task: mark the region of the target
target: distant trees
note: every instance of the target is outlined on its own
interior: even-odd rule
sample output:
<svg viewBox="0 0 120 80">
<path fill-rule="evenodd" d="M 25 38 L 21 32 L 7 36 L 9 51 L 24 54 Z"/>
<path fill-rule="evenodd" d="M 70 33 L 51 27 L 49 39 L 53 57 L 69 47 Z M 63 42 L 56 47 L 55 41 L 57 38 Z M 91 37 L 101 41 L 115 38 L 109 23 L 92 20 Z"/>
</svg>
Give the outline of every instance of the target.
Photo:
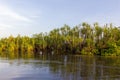
<svg viewBox="0 0 120 80">
<path fill-rule="evenodd" d="M 93 25 L 91 25 L 87 23 L 83 23 L 80 25 L 78 25 L 74 27 L 73 28 L 65 24 L 63 27 L 54 29 L 48 33 L 43 33 L 35 34 L 31 37 L 26 36 L 22 36 L 18 35 L 17 37 L 13 37 L 12 35 L 7 38 L 1 38 L 0 41 L 0 52 L 4 52 L 21 53 L 31 53 L 29 52 L 39 53 L 41 52 L 45 54 L 50 54 L 54 52 L 54 54 L 74 54 L 91 55 L 106 55 L 119 56 L 120 54 L 120 28 L 113 26 L 112 24 L 101 26 L 97 23 L 96 23 Z"/>
</svg>

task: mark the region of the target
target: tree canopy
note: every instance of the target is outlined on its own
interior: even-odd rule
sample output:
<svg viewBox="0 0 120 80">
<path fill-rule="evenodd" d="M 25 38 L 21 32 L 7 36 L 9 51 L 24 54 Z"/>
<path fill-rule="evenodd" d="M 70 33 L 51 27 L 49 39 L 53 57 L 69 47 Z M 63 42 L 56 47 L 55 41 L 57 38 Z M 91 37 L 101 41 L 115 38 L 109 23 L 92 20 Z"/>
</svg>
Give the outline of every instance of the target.
<svg viewBox="0 0 120 80">
<path fill-rule="evenodd" d="M 22 36 L 18 35 L 17 37 L 13 37 L 12 35 L 7 38 L 1 38 L 0 41 L 0 52 L 5 52 L 22 53 L 31 53 L 29 52 L 37 53 L 52 54 L 52 53 L 57 54 L 73 54 L 88 55 L 92 55 L 113 56 L 119 56 L 120 54 L 120 28 L 112 25 L 113 24 L 106 24 L 103 26 L 101 26 L 97 23 L 95 23 L 92 25 L 84 22 L 80 25 L 78 25 L 73 27 L 69 27 L 71 26 L 65 24 L 63 27 L 54 29 L 51 31 L 47 33 L 44 33 L 42 32 L 38 34 L 33 34 L 33 36 L 32 37 L 26 36 Z"/>
</svg>

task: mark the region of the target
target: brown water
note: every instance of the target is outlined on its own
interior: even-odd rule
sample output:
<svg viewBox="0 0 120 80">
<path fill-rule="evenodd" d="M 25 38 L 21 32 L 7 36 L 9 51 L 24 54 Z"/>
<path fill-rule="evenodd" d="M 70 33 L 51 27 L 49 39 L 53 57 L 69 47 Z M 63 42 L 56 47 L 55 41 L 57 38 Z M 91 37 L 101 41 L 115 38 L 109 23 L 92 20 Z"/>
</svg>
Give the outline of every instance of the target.
<svg viewBox="0 0 120 80">
<path fill-rule="evenodd" d="M 26 55 L 19 56 L 13 55 L 4 55 L 6 56 L 1 55 L 0 60 L 0 80 L 120 80 L 120 57 L 102 57 L 84 56 L 76 56 L 56 55 L 38 55 L 40 56 Z"/>
</svg>

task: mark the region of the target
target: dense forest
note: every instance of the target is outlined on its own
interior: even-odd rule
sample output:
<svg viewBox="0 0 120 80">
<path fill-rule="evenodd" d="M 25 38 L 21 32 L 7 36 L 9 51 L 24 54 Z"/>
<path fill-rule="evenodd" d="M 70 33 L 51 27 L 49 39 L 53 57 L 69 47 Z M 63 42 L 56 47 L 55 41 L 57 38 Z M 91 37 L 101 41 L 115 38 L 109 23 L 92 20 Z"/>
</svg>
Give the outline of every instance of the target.
<svg viewBox="0 0 120 80">
<path fill-rule="evenodd" d="M 67 54 L 88 55 L 92 55 L 113 56 L 119 56 L 120 54 L 120 28 L 111 24 L 106 24 L 102 26 L 101 27 L 98 23 L 94 23 L 93 25 L 87 23 L 83 23 L 80 25 L 76 25 L 78 26 L 71 27 L 65 24 L 63 27 L 54 29 L 52 31 L 44 33 L 35 34 L 31 37 L 27 36 L 22 36 L 18 35 L 17 37 L 13 37 L 12 35 L 6 38 L 1 38 L 0 41 L 0 53 L 5 52 L 22 53 L 32 53 L 30 52 L 41 54 Z"/>
</svg>

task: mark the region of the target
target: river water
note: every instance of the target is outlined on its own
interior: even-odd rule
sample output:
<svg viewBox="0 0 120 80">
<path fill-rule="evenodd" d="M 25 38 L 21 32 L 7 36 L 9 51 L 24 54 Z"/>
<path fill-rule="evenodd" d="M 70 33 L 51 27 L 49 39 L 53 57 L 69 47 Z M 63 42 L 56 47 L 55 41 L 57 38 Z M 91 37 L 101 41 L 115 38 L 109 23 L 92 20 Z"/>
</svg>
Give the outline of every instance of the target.
<svg viewBox="0 0 120 80">
<path fill-rule="evenodd" d="M 84 56 L 60 55 L 39 55 L 35 56 L 31 55 L 21 56 L 11 55 L 7 55 L 5 56 L 1 56 L 0 59 L 0 80 L 120 80 L 120 57 L 106 57 L 88 56 Z"/>
</svg>

